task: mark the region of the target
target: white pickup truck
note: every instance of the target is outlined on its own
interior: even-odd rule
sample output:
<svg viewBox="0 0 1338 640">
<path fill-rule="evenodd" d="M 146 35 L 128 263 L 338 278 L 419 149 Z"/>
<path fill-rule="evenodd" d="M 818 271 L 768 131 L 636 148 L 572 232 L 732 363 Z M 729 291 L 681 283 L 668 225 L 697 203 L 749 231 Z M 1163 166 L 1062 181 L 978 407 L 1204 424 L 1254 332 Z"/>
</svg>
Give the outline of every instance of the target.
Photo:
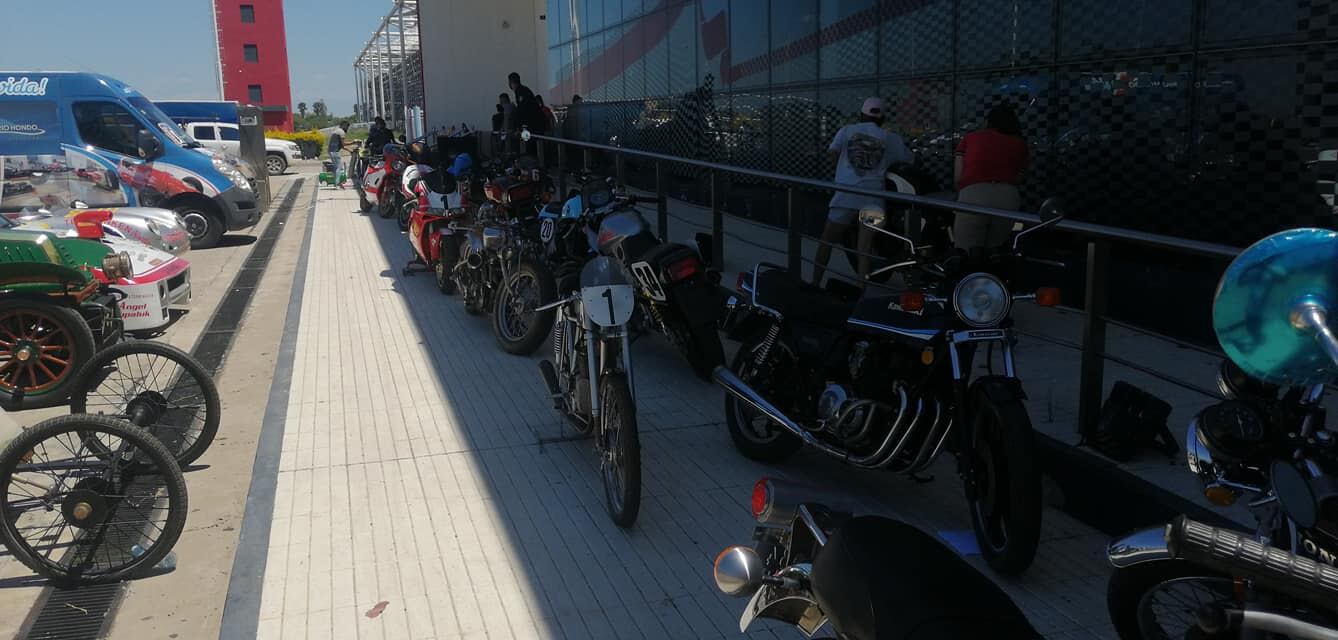
<svg viewBox="0 0 1338 640">
<path fill-rule="evenodd" d="M 184 124 L 184 128 L 192 137 L 206 147 L 240 157 L 240 133 L 238 125 L 224 122 L 197 122 Z M 265 170 L 271 176 L 281 175 L 293 161 L 303 159 L 300 148 L 296 143 L 267 137 L 265 140 L 266 148 Z"/>
</svg>

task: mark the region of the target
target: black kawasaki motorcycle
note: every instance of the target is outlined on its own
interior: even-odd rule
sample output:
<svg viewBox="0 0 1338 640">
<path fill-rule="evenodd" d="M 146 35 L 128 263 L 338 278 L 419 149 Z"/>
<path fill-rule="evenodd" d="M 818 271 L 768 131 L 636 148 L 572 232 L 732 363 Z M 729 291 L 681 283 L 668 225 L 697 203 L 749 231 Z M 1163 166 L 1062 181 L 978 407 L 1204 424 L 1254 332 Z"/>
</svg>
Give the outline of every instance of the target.
<svg viewBox="0 0 1338 640">
<path fill-rule="evenodd" d="M 1014 368 L 1010 311 L 1015 300 L 1032 299 L 1045 306 L 1058 303 L 1058 290 L 1043 288 L 1034 294 L 1012 295 L 1007 284 L 1021 257 L 1018 247 L 1023 236 L 1060 221 L 1057 201 L 1048 201 L 1042 209 L 1042 223 L 1018 234 L 1011 246 L 985 259 L 956 255 L 935 264 L 919 257 L 913 242 L 882 228 L 881 210 L 862 213 L 862 224 L 907 244 L 909 259 L 870 273 L 895 272 L 900 290 L 841 291 L 831 284 L 825 290 L 802 282 L 781 268 L 762 264 L 740 279 L 740 297 L 728 300 L 725 325 L 729 337 L 743 342 L 730 368 L 716 368 L 713 379 L 726 389 L 725 410 L 731 438 L 741 454 L 760 461 L 776 463 L 806 444 L 858 467 L 917 474 L 925 472 L 944 450 L 955 452 L 981 553 L 992 568 L 1007 575 L 1021 572 L 1031 564 L 1039 541 L 1041 515 L 1040 477 L 1022 387 Z M 974 352 L 984 350 L 992 368 L 995 347 L 1001 354 L 1003 373 L 970 378 Z"/>
<path fill-rule="evenodd" d="M 1240 254 L 1223 275 L 1214 304 L 1213 325 L 1228 359 L 1219 370 L 1218 387 L 1224 399 L 1200 412 L 1190 423 L 1186 437 L 1187 466 L 1202 481 L 1204 498 L 1223 508 L 1245 500 L 1256 522 L 1251 534 L 1206 531 L 1193 535 L 1195 526 L 1179 524 L 1171 529 L 1207 545 L 1199 555 L 1179 556 L 1165 526 L 1139 532 L 1111 543 L 1107 554 L 1115 568 L 1108 586 L 1108 609 L 1120 638 L 1169 637 L 1238 637 L 1237 631 L 1254 629 L 1300 637 L 1338 638 L 1338 545 L 1338 438 L 1326 426 L 1323 399 L 1327 385 L 1338 379 L 1338 343 L 1326 305 L 1338 286 L 1338 232 L 1316 229 L 1296 229 L 1265 238 Z M 1276 582 L 1290 573 L 1302 578 L 1299 588 Z M 1321 624 L 1330 635 L 1311 635 L 1306 624 Z M 1329 571 L 1317 574 L 1316 563 Z"/>
<path fill-rule="evenodd" d="M 753 546 L 731 546 L 715 559 L 714 576 L 718 588 L 727 595 L 751 598 L 740 619 L 740 630 L 746 632 L 756 619 L 767 618 L 792 624 L 809 638 L 828 623 L 837 637 L 847 640 L 950 640 L 982 638 L 1021 640 L 1042 638 L 1021 611 L 995 583 L 934 537 L 910 525 L 882 517 L 858 516 L 827 506 L 820 491 L 765 478 L 755 484 L 750 505 L 758 524 L 753 535 Z"/>
</svg>

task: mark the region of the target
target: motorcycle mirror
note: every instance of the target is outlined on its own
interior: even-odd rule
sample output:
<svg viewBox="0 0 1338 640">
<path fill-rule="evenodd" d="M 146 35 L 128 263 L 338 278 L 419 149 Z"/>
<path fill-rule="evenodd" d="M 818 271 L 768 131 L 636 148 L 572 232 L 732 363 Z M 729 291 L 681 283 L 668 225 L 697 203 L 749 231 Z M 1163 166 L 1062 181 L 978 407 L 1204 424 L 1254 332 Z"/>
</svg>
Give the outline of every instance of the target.
<svg viewBox="0 0 1338 640">
<path fill-rule="evenodd" d="M 527 142 L 531 141 L 532 135 L 527 127 L 522 130 L 520 136 L 522 141 Z"/>
<path fill-rule="evenodd" d="M 1065 218 L 1064 203 L 1060 197 L 1052 197 L 1045 200 L 1042 204 L 1038 213 L 1042 223 L 1050 222 L 1054 220 Z"/>
<path fill-rule="evenodd" d="M 727 595 L 738 597 L 749 596 L 762 585 L 764 571 L 761 559 L 752 548 L 735 545 L 727 548 L 717 556 L 714 566 L 714 576 L 718 589 Z"/>
</svg>

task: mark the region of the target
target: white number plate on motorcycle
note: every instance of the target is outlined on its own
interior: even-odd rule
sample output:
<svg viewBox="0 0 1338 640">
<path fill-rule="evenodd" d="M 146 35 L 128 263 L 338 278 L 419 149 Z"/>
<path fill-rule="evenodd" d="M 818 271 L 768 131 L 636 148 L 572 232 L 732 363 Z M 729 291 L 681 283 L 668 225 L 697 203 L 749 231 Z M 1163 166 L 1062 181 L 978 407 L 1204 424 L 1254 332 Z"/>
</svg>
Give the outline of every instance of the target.
<svg viewBox="0 0 1338 640">
<path fill-rule="evenodd" d="M 629 321 L 635 308 L 634 288 L 629 285 L 601 285 L 581 288 L 582 305 L 586 315 L 597 325 L 607 327 L 621 326 Z"/>
</svg>

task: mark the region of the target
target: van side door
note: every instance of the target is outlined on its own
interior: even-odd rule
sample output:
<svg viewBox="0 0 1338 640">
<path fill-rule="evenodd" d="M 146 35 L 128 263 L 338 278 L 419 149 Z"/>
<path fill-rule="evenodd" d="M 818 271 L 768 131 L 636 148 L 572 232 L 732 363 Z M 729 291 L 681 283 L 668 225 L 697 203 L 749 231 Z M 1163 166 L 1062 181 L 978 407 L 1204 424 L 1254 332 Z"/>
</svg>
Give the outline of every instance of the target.
<svg viewBox="0 0 1338 640">
<path fill-rule="evenodd" d="M 172 174 L 155 167 L 154 162 L 142 160 L 139 155 L 138 136 L 141 129 L 155 136 L 121 103 L 109 100 L 74 100 L 70 106 L 82 145 L 94 147 L 94 151 L 111 165 L 120 183 L 133 194 L 133 204 L 152 207 L 158 206 L 171 197 L 184 192 L 197 191 Z"/>
</svg>

